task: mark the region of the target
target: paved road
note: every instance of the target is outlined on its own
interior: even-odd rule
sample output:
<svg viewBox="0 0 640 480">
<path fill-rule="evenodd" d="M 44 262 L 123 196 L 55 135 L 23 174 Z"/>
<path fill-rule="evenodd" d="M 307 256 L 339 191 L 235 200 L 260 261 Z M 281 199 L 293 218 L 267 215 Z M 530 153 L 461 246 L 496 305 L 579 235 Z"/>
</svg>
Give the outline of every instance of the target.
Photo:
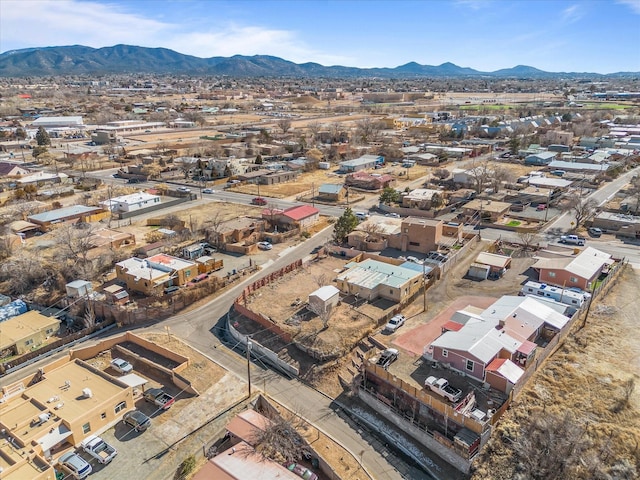
<svg viewBox="0 0 640 480">
<path fill-rule="evenodd" d="M 403 478 L 396 468 L 403 470 L 407 474 L 407 478 L 425 478 L 424 474 L 394 458 L 395 466 L 390 464 L 385 457 L 371 446 L 372 439 L 363 437 L 360 433 L 355 431 L 336 414 L 337 405 L 328 397 L 296 380 L 289 380 L 267 368 L 259 360 L 253 362 L 251 368 L 251 379 L 254 389 L 264 390 L 276 400 L 305 418 L 311 423 L 342 443 L 357 458 L 361 457 L 366 470 L 376 479 L 382 480 Z M 165 327 L 169 326 L 171 332 L 241 378 L 247 378 L 247 364 L 245 358 L 227 347 L 221 340 L 223 333 L 223 322 L 234 300 L 246 285 L 256 279 L 251 277 L 204 305 L 187 313 L 178 315 L 143 330 L 165 332 Z M 333 228 L 329 227 L 322 232 L 298 246 L 281 253 L 281 257 L 262 270 L 260 276 L 268 274 L 297 259 L 306 257 L 314 247 L 324 244 L 331 236 Z"/>
</svg>

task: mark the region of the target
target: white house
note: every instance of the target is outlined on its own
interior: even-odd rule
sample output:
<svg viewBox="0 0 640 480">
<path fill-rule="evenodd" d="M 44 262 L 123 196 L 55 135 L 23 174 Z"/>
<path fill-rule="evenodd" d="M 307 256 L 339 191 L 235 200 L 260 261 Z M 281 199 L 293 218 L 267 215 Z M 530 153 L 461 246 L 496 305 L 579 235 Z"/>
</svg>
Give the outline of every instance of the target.
<svg viewBox="0 0 640 480">
<path fill-rule="evenodd" d="M 100 203 L 113 212 L 129 212 L 149 207 L 160 203 L 161 199 L 160 196 L 154 195 L 144 192 L 139 192 L 133 194 L 115 197 Z"/>
</svg>

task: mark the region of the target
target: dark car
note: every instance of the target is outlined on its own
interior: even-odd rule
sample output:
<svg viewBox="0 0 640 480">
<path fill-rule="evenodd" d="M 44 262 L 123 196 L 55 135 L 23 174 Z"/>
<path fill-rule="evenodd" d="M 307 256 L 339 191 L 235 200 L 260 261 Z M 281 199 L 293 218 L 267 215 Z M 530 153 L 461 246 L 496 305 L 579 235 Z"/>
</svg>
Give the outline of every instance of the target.
<svg viewBox="0 0 640 480">
<path fill-rule="evenodd" d="M 124 415 L 123 420 L 125 424 L 131 427 L 138 432 L 147 430 L 151 424 L 151 419 L 145 414 L 138 410 L 133 410 L 128 412 Z"/>
<path fill-rule="evenodd" d="M 170 294 L 175 292 L 179 290 L 179 287 L 177 286 L 171 286 L 164 289 L 164 294 Z"/>
<path fill-rule="evenodd" d="M 132 178 L 128 179 L 127 183 L 132 184 L 136 184 L 141 183 L 141 180 L 137 178 Z"/>
</svg>

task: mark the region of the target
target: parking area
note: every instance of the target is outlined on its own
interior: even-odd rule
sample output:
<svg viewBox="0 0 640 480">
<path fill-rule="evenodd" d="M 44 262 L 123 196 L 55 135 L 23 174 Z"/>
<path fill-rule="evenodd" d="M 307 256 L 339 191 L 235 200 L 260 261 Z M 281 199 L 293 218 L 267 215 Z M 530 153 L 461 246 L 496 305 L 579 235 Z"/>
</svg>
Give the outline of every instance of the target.
<svg viewBox="0 0 640 480">
<path fill-rule="evenodd" d="M 170 478 L 187 455 L 208 443 L 218 430 L 224 426 L 224 417 L 214 423 L 209 421 L 246 396 L 246 383 L 224 370 L 181 342 L 167 335 L 149 334 L 149 339 L 157 343 L 164 342 L 169 349 L 189 358 L 189 366 L 179 373 L 198 391 L 199 395 L 188 394 L 157 372 L 124 355 L 134 366 L 133 373 L 149 381 L 143 387 L 135 388 L 135 407 L 151 419 L 151 426 L 145 432 L 137 432 L 121 420 L 99 436 L 118 450 L 118 454 L 112 462 L 105 466 L 101 465 L 86 452 L 79 454 L 93 466 L 93 472 L 89 478 L 97 480 L 109 480 L 115 478 Z M 178 363 L 171 359 L 131 342 L 124 342 L 118 345 L 145 359 L 158 364 L 164 369 L 174 368 Z M 166 411 L 143 399 L 143 391 L 157 386 L 176 398 L 175 403 Z M 121 377 L 109 365 L 114 353 L 113 348 L 86 361 L 115 377 Z M 176 455 L 173 445 L 180 447 L 180 457 Z M 121 356 L 122 350 L 115 350 L 116 354 Z M 203 425 L 207 427 L 192 433 Z"/>
</svg>

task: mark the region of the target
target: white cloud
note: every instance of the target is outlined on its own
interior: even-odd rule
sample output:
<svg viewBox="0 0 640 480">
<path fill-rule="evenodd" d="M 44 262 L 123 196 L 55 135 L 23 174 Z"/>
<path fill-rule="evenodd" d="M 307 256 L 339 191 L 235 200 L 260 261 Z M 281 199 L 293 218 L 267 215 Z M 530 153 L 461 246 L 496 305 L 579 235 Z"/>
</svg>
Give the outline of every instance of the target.
<svg viewBox="0 0 640 480">
<path fill-rule="evenodd" d="M 479 10 L 484 9 L 491 6 L 491 0 L 456 0 L 456 4 L 465 8 L 469 8 L 476 11 Z"/>
<path fill-rule="evenodd" d="M 170 48 L 180 53 L 202 57 L 265 54 L 277 56 L 296 62 L 313 61 L 324 64 L 344 64 L 355 59 L 323 52 L 310 47 L 301 40 L 295 31 L 284 30 L 230 23 L 207 27 L 203 30 L 195 30 L 192 23 L 187 27 L 168 21 L 159 21 L 133 13 L 120 6 L 74 0 L 32 0 L 28 1 L 0 0 L 0 28 L 3 37 L 2 46 L 3 51 L 17 48 L 70 45 L 79 44 L 98 48 L 120 44 Z"/>
<path fill-rule="evenodd" d="M 568 7 L 563 10 L 561 16 L 562 20 L 566 23 L 573 23 L 579 20 L 584 16 L 584 12 L 580 6 L 575 4 Z"/>
<path fill-rule="evenodd" d="M 631 9 L 633 13 L 640 15 L 640 0 L 617 0 L 617 3 L 622 4 L 627 6 Z"/>
</svg>

